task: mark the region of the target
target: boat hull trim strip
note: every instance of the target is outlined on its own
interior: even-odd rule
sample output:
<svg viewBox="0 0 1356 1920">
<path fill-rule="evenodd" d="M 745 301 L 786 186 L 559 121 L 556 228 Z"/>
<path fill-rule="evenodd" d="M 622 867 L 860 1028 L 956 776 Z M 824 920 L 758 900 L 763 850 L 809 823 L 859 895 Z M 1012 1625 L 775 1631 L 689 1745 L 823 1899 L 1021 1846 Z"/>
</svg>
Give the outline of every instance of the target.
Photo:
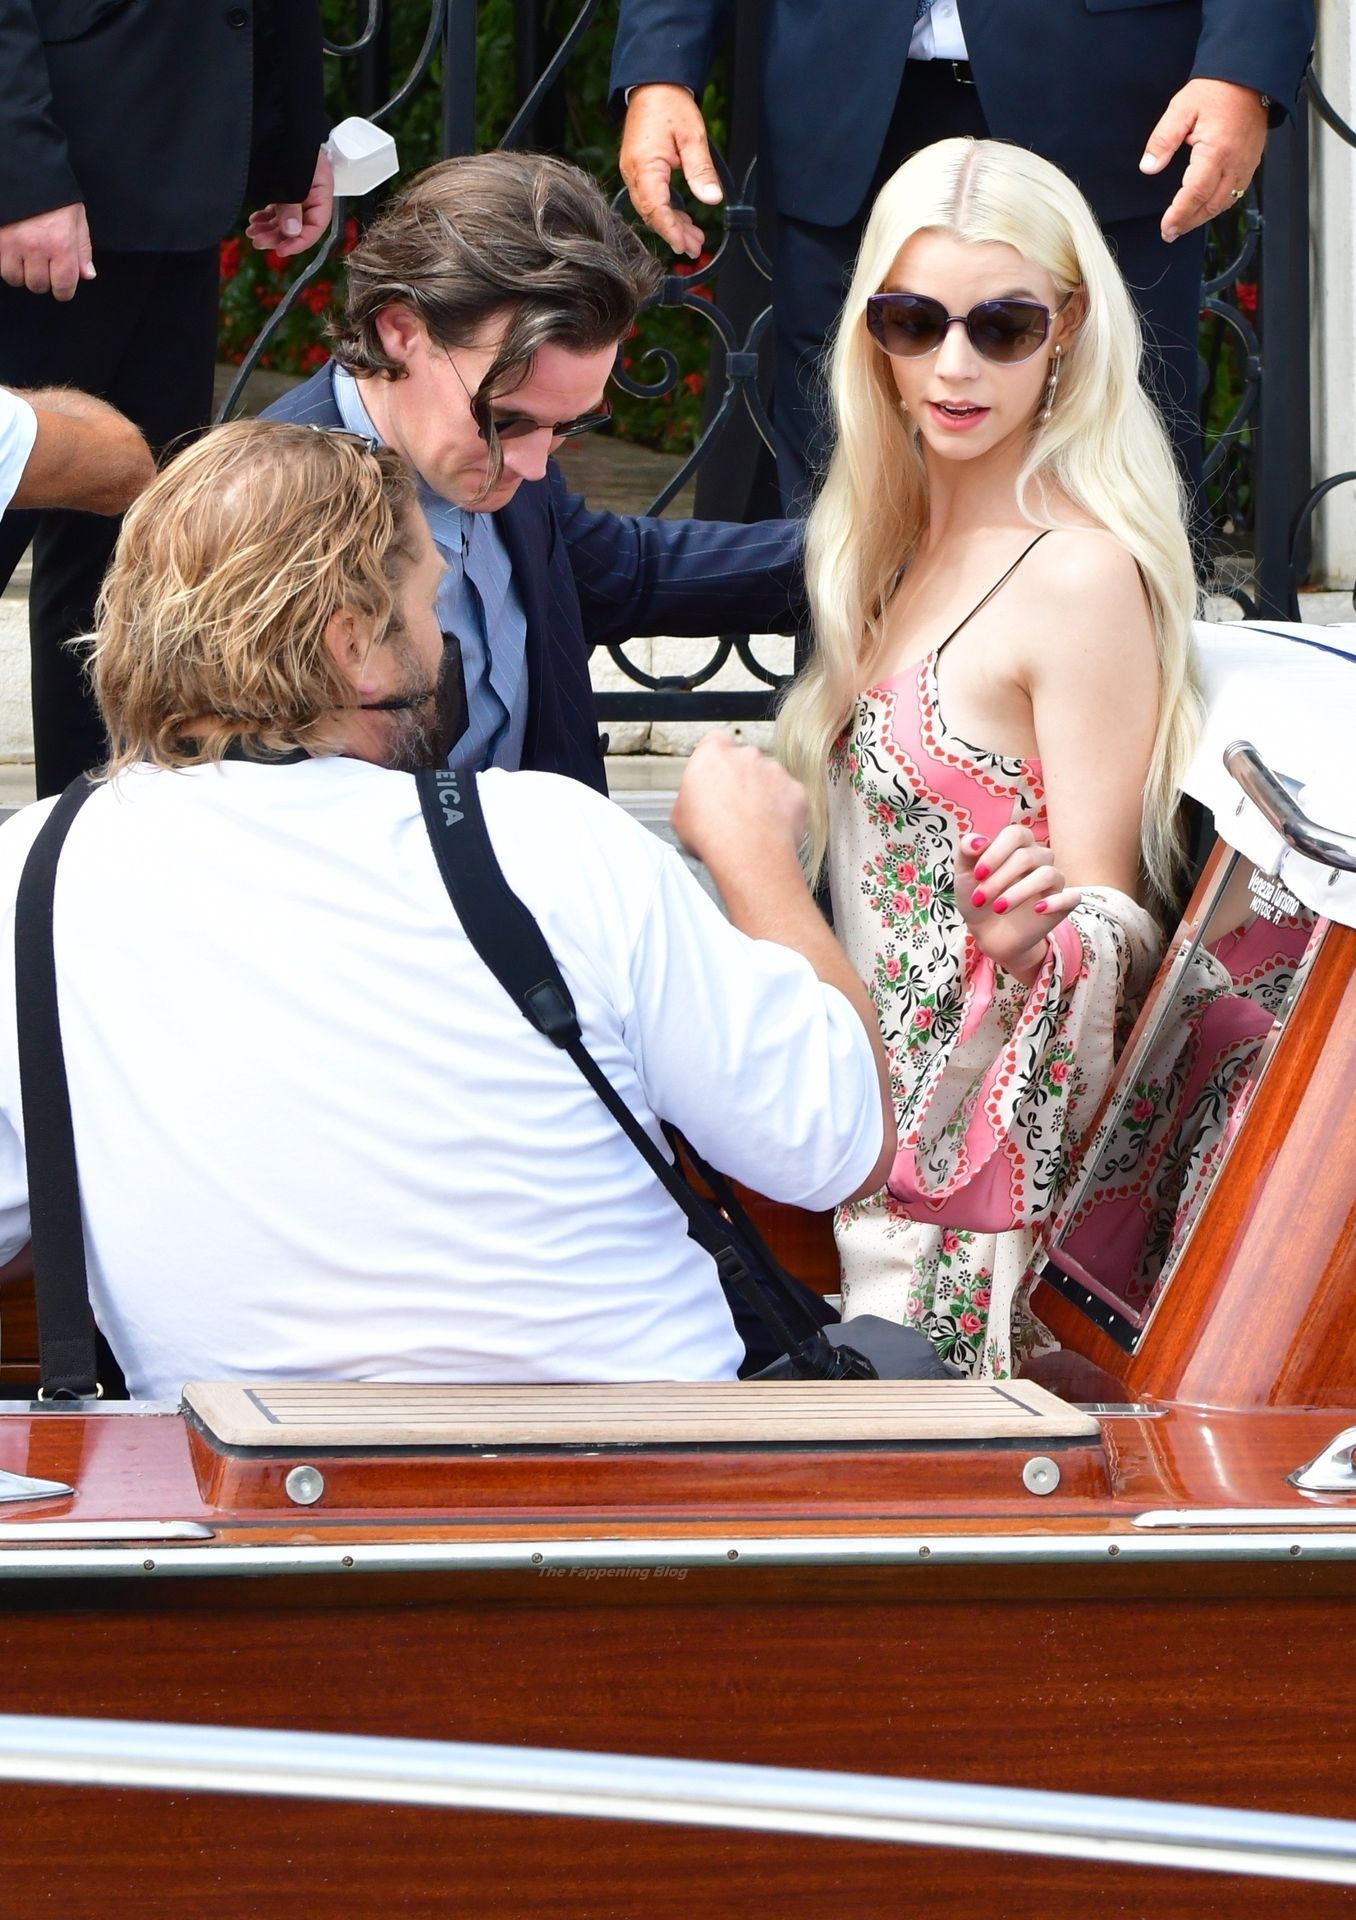
<svg viewBox="0 0 1356 1920">
<path fill-rule="evenodd" d="M 944 1565 L 1053 1565 L 1146 1562 L 1356 1561 L 1356 1526 L 1345 1532 L 1322 1532 L 1305 1537 L 1303 1516 L 1290 1532 L 1090 1534 L 1027 1533 L 1012 1535 L 940 1534 L 901 1536 L 731 1536 L 612 1540 L 533 1540 L 313 1545 L 179 1546 L 152 1560 L 137 1551 L 72 1545 L 68 1550 L 0 1547 L 0 1581 L 29 1578 L 294 1576 L 375 1573 L 586 1572 L 605 1569 L 659 1570 L 798 1566 L 835 1569 L 869 1566 Z"/>
</svg>

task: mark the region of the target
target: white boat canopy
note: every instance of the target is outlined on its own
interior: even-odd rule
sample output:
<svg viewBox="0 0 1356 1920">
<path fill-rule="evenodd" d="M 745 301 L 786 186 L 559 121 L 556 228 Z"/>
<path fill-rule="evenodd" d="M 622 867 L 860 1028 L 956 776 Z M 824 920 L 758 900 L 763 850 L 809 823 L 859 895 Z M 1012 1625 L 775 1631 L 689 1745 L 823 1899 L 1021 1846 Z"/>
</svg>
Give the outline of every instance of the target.
<svg viewBox="0 0 1356 1920">
<path fill-rule="evenodd" d="M 1183 785 L 1214 814 L 1218 834 L 1315 913 L 1356 928 L 1356 872 L 1340 871 L 1289 846 L 1224 765 L 1225 750 L 1240 740 L 1250 743 L 1310 823 L 1332 837 L 1347 836 L 1356 842 L 1356 625 L 1323 626 L 1262 621 L 1221 624 L 1196 623 L 1194 631 L 1206 702 L 1203 734 Z"/>
</svg>

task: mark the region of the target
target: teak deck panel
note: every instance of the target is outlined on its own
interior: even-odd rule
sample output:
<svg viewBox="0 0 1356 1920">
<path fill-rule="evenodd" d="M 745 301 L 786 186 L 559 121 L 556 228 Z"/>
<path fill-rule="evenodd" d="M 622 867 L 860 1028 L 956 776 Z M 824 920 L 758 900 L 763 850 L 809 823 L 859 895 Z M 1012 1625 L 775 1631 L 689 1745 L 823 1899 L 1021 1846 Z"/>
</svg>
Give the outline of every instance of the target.
<svg viewBox="0 0 1356 1920">
<path fill-rule="evenodd" d="M 858 1381 L 842 1383 L 654 1382 L 605 1385 L 389 1385 L 361 1383 L 190 1384 L 184 1400 L 218 1444 L 235 1449 L 291 1449 L 299 1446 L 361 1449 L 549 1445 L 833 1444 L 1015 1440 L 1032 1444 L 1098 1436 L 1097 1422 L 1031 1382 Z"/>
</svg>

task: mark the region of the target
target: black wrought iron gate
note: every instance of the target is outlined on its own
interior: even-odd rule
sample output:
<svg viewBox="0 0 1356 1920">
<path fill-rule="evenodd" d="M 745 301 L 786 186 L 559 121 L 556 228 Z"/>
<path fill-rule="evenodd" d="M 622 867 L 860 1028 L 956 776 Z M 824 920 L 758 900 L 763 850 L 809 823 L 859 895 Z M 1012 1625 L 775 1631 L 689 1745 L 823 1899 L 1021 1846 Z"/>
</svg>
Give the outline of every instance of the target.
<svg viewBox="0 0 1356 1920">
<path fill-rule="evenodd" d="M 1296 619 L 1314 509 L 1333 489 L 1356 481 L 1356 472 L 1340 472 L 1312 484 L 1310 445 L 1309 155 L 1311 132 L 1356 146 L 1356 132 L 1333 108 L 1312 68 L 1304 83 L 1308 108 L 1270 137 L 1263 171 L 1244 202 L 1211 228 L 1202 296 L 1203 381 L 1225 353 L 1240 375 L 1232 415 L 1207 436 L 1205 469 L 1212 502 L 1213 585 L 1249 614 Z M 692 478 L 702 476 L 718 448 L 724 465 L 741 438 L 746 460 L 755 435 L 770 444 L 770 426 L 760 392 L 760 349 L 770 321 L 766 304 L 749 290 L 770 280 L 771 264 L 759 239 L 755 165 L 750 156 L 736 177 L 718 154 L 726 196 L 718 246 L 701 276 L 702 294 L 688 276 L 671 273 L 659 298 L 666 305 L 688 310 L 721 349 L 712 358 L 719 375 L 697 444 L 650 507 L 661 513 Z M 330 58 L 352 62 L 359 111 L 397 131 L 402 109 L 423 89 L 439 84 L 441 147 L 445 156 L 475 149 L 478 0 L 430 0 L 422 42 L 407 72 L 392 74 L 387 0 L 356 0 L 353 38 L 326 44 Z M 652 676 L 618 647 L 612 658 L 638 691 L 599 693 L 598 709 L 603 720 L 746 720 L 765 716 L 782 675 L 759 657 L 748 636 L 730 635 L 678 674 Z M 587 0 L 548 54 L 543 35 L 544 0 L 513 0 L 515 109 L 498 142 L 502 146 L 550 145 L 552 98 L 603 0 Z M 245 360 L 221 411 L 229 416 L 259 355 L 307 285 L 325 270 L 351 208 L 339 202 L 326 243 L 298 275 Z M 752 62 L 756 52 L 747 29 L 733 48 L 731 152 L 751 155 Z M 658 378 L 647 385 L 618 365 L 615 377 L 629 392 L 657 395 L 671 391 L 680 374 L 671 357 L 662 355 Z M 761 691 L 707 690 L 730 656 L 738 656 Z"/>
</svg>

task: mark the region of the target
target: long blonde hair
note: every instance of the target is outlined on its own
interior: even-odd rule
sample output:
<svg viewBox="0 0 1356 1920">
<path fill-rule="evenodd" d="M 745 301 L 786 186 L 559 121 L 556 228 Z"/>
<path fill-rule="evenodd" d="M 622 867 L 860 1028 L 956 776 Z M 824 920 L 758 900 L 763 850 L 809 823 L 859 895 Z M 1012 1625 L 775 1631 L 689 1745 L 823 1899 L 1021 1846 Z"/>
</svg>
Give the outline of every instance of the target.
<svg viewBox="0 0 1356 1920">
<path fill-rule="evenodd" d="M 219 759 L 235 741 L 270 739 L 280 747 L 311 746 L 338 711 L 353 707 L 358 697 L 325 645 L 326 622 L 343 607 L 370 617 L 377 641 L 398 629 L 397 586 L 417 553 L 418 499 L 413 475 L 398 456 L 346 434 L 279 422 L 241 421 L 214 429 L 177 456 L 127 513 L 98 606 L 88 654 L 94 689 L 113 745 L 105 777 L 141 760 L 169 770 Z"/>
<path fill-rule="evenodd" d="M 1065 350 L 1057 403 L 1048 421 L 1037 416 L 1017 486 L 1018 505 L 1033 524 L 1051 524 L 1049 493 L 1056 490 L 1123 544 L 1139 566 L 1153 622 L 1159 669 L 1159 716 L 1145 792 L 1141 847 L 1146 875 L 1158 895 L 1169 895 L 1179 865 L 1178 790 L 1201 717 L 1189 642 L 1196 591 L 1185 525 L 1184 494 L 1161 418 L 1140 383 L 1141 332 L 1123 280 L 1085 201 L 1065 175 L 1044 159 L 1005 143 L 956 138 L 937 143 L 908 159 L 882 189 L 869 219 L 828 365 L 836 445 L 806 532 L 806 576 L 815 634 L 815 652 L 781 704 L 776 750 L 811 794 L 808 868 L 821 872 L 827 845 L 827 779 L 830 752 L 881 654 L 884 610 L 900 571 L 915 554 L 928 523 L 928 487 L 919 446 L 901 412 L 887 360 L 866 331 L 866 298 L 881 289 L 902 246 L 920 230 L 944 232 L 968 243 L 1005 243 L 1050 274 L 1061 296 L 1083 288 L 1086 316 Z"/>
</svg>

